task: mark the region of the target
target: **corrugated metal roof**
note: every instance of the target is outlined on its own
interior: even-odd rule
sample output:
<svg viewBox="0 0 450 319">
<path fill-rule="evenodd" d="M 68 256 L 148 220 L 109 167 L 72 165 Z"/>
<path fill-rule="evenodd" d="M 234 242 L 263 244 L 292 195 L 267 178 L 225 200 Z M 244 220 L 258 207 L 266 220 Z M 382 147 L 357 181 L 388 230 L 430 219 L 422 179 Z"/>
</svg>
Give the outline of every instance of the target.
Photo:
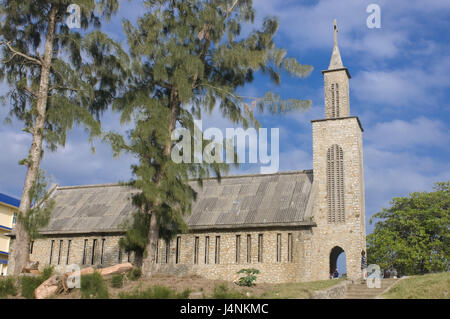
<svg viewBox="0 0 450 319">
<path fill-rule="evenodd" d="M 281 173 L 270 175 L 255 175 L 224 177 L 220 183 L 214 179 L 204 180 L 203 188 L 199 187 L 195 181 L 190 182 L 192 186 L 198 193 L 197 201 L 193 204 L 192 214 L 186 217 L 186 221 L 190 229 L 230 228 L 256 227 L 278 225 L 309 225 L 311 213 L 310 201 L 313 177 L 312 170 Z M 120 224 L 137 209 L 132 205 L 132 196 L 138 191 L 130 187 L 114 184 L 65 187 L 56 187 L 50 196 L 56 201 L 49 225 L 40 231 L 44 233 L 83 233 L 120 231 Z"/>
</svg>

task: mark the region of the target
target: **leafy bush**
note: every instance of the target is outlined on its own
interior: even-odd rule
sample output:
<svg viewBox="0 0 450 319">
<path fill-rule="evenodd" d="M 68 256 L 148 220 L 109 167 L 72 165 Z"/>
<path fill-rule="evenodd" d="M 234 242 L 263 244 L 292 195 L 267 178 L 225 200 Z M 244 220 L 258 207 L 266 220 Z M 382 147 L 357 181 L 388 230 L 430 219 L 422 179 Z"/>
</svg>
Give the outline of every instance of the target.
<svg viewBox="0 0 450 319">
<path fill-rule="evenodd" d="M 140 268 L 136 267 L 135 267 L 128 271 L 127 276 L 129 280 L 135 281 L 139 279 L 142 275 L 142 270 Z"/>
<path fill-rule="evenodd" d="M 240 274 L 244 273 L 246 275 L 245 276 L 240 278 L 237 284 L 240 286 L 246 286 L 250 287 L 252 286 L 254 281 L 257 279 L 256 274 L 259 274 L 259 270 L 257 269 L 252 268 L 250 269 L 242 269 L 237 273 Z"/>
<path fill-rule="evenodd" d="M 120 288 L 123 287 L 123 282 L 124 278 L 123 274 L 114 274 L 111 279 L 111 283 L 112 287 L 116 288 Z"/>
<path fill-rule="evenodd" d="M 54 271 L 52 266 L 46 266 L 48 267 L 44 268 L 41 274 L 37 276 L 22 276 L 21 279 L 21 292 L 22 296 L 29 299 L 33 299 L 34 297 L 34 290 L 39 286 L 46 280 L 52 276 L 53 272 Z"/>
<path fill-rule="evenodd" d="M 106 283 L 103 278 L 99 272 L 94 272 L 93 274 L 85 275 L 81 275 L 81 295 L 83 299 L 105 299 L 109 298 L 108 289 Z"/>
<path fill-rule="evenodd" d="M 0 279 L 0 298 L 4 298 L 8 296 L 8 295 L 15 296 L 17 293 L 17 289 L 15 285 L 14 278 L 10 277 L 6 277 L 8 278 Z"/>
<path fill-rule="evenodd" d="M 190 289 L 186 289 L 181 292 L 177 292 L 174 290 L 164 286 L 156 285 L 154 286 L 142 291 L 135 290 L 135 291 L 128 293 L 120 293 L 119 296 L 122 299 L 187 299 L 191 291 Z"/>
<path fill-rule="evenodd" d="M 235 290 L 231 290 L 226 284 L 222 284 L 218 285 L 215 285 L 212 297 L 214 299 L 244 299 L 247 297 L 246 296 Z"/>
</svg>

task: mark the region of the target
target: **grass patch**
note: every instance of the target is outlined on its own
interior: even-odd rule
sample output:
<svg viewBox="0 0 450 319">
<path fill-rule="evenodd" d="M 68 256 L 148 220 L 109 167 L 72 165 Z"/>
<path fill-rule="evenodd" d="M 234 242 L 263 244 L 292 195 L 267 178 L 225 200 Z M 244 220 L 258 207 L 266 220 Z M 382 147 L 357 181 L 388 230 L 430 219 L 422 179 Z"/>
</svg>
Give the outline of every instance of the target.
<svg viewBox="0 0 450 319">
<path fill-rule="evenodd" d="M 122 299 L 187 299 L 191 291 L 190 289 L 186 289 L 181 292 L 179 292 L 164 286 L 157 285 L 141 291 L 135 290 L 131 292 L 125 293 L 120 293 L 119 296 Z"/>
<path fill-rule="evenodd" d="M 34 299 L 34 290 L 39 286 L 46 280 L 52 276 L 53 272 L 53 267 L 51 266 L 46 266 L 48 267 L 44 268 L 41 274 L 37 276 L 22 276 L 20 280 L 21 284 L 21 295 L 26 298 L 30 299 Z"/>
<path fill-rule="evenodd" d="M 398 299 L 450 299 L 450 272 L 440 273 L 413 276 L 403 279 L 399 282 L 386 293 L 382 295 L 383 298 Z"/>
<path fill-rule="evenodd" d="M 123 274 L 116 274 L 112 276 L 111 281 L 111 286 L 115 288 L 122 288 L 123 286 L 124 277 Z"/>
<path fill-rule="evenodd" d="M 225 284 L 221 284 L 217 285 L 217 283 L 214 287 L 214 289 L 213 293 L 211 297 L 213 299 L 246 299 L 247 297 L 243 294 L 236 290 L 231 289 Z"/>
<path fill-rule="evenodd" d="M 83 299 L 108 299 L 109 297 L 108 289 L 106 283 L 103 278 L 99 272 L 94 272 L 93 274 L 83 275 L 81 277 L 81 295 Z"/>
<path fill-rule="evenodd" d="M 8 277 L 0 279 L 0 298 L 5 298 L 8 296 L 13 296 L 17 295 L 17 287 L 16 287 L 14 278 L 10 277 Z"/>
<path fill-rule="evenodd" d="M 274 299 L 308 299 L 312 297 L 316 291 L 323 290 L 334 286 L 338 284 L 343 282 L 343 279 L 335 279 L 331 280 L 327 280 L 310 282 L 292 283 L 278 284 L 272 289 L 264 293 L 260 296 L 261 298 Z"/>
</svg>

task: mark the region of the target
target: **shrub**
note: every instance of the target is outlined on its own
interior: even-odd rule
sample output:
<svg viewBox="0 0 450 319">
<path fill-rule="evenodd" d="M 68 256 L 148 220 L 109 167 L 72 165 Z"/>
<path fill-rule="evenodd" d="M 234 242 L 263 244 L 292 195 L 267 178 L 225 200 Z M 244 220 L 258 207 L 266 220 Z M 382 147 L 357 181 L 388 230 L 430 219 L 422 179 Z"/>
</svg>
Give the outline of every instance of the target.
<svg viewBox="0 0 450 319">
<path fill-rule="evenodd" d="M 106 284 L 103 278 L 99 272 L 94 272 L 93 274 L 85 275 L 81 275 L 81 295 L 83 299 L 105 299 L 109 298 L 108 289 Z"/>
<path fill-rule="evenodd" d="M 254 281 L 257 279 L 256 274 L 259 274 L 259 270 L 252 268 L 250 269 L 242 269 L 237 273 L 240 274 L 244 273 L 246 275 L 242 277 L 241 277 L 238 282 L 237 284 L 241 286 L 246 286 L 250 287 L 252 286 Z"/>
<path fill-rule="evenodd" d="M 112 287 L 116 288 L 120 288 L 123 287 L 123 282 L 124 278 L 123 274 L 114 274 L 111 279 L 111 283 Z"/>
<path fill-rule="evenodd" d="M 212 299 L 244 299 L 247 297 L 246 296 L 235 290 L 230 290 L 226 284 L 221 284 L 219 285 L 215 285 L 212 297 Z"/>
<path fill-rule="evenodd" d="M 21 292 L 22 296 L 29 299 L 33 299 L 34 297 L 34 290 L 39 286 L 46 280 L 52 276 L 53 272 L 53 267 L 51 266 L 46 266 L 48 267 L 44 268 L 41 274 L 37 276 L 22 276 L 21 279 Z"/>
<path fill-rule="evenodd" d="M 135 267 L 128 271 L 127 276 L 129 280 L 135 281 L 139 279 L 142 275 L 142 270 L 140 268 L 136 267 Z"/>
<path fill-rule="evenodd" d="M 0 298 L 4 298 L 8 296 L 9 295 L 15 296 L 17 293 L 17 289 L 15 285 L 14 278 L 10 277 L 6 277 L 8 278 L 0 279 Z"/>
<path fill-rule="evenodd" d="M 142 291 L 135 290 L 135 291 L 127 293 L 120 293 L 119 296 L 122 299 L 187 299 L 191 291 L 190 289 L 186 289 L 181 292 L 179 292 L 164 286 L 156 285 L 154 286 Z"/>
</svg>

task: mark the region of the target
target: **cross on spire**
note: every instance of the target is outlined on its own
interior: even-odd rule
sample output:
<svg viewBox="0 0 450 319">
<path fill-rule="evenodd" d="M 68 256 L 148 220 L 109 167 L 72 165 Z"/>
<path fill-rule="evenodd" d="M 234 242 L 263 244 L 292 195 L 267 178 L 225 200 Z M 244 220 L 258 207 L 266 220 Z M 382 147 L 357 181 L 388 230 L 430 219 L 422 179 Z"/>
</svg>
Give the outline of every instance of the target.
<svg viewBox="0 0 450 319">
<path fill-rule="evenodd" d="M 334 19 L 334 45 L 337 46 L 337 38 L 338 28 L 336 19 Z"/>
<path fill-rule="evenodd" d="M 339 69 L 344 67 L 342 61 L 339 50 L 338 46 L 338 42 L 337 38 L 338 28 L 336 19 L 334 19 L 334 46 L 330 63 L 328 70 L 337 69 Z"/>
</svg>

